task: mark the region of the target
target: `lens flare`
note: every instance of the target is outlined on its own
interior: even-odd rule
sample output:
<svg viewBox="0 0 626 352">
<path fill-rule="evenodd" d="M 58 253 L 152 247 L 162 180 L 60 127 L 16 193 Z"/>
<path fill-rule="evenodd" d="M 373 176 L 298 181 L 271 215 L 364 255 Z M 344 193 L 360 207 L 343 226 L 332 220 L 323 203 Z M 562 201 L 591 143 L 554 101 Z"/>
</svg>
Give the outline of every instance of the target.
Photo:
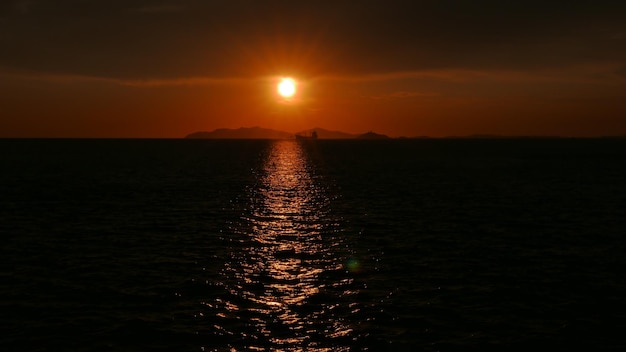
<svg viewBox="0 0 626 352">
<path fill-rule="evenodd" d="M 351 257 L 346 260 L 345 267 L 351 272 L 359 272 L 361 271 L 361 267 L 359 262 L 357 258 Z"/>
</svg>

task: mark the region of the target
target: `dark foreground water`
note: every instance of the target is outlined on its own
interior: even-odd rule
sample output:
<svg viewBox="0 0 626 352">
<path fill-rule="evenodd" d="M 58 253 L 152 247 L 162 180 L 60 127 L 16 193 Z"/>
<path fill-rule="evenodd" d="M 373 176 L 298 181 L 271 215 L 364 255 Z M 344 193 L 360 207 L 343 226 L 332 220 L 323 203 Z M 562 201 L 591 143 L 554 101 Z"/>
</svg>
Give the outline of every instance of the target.
<svg viewBox="0 0 626 352">
<path fill-rule="evenodd" d="M 370 351 L 561 350 L 626 350 L 626 140 L 598 140 L 448 140 L 320 141 L 302 144 L 294 141 L 126 140 L 0 140 L 1 328 L 0 351 L 212 351 Z"/>
</svg>

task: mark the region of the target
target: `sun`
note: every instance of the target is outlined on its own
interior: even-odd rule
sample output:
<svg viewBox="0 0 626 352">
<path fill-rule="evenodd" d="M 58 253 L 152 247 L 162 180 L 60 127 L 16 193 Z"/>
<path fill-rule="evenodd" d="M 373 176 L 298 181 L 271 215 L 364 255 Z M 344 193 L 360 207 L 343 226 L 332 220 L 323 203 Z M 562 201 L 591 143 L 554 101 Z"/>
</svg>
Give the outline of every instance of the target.
<svg viewBox="0 0 626 352">
<path fill-rule="evenodd" d="M 294 79 L 290 78 L 282 78 L 277 87 L 278 94 L 284 98 L 290 98 L 294 96 L 296 92 L 296 83 Z"/>
</svg>

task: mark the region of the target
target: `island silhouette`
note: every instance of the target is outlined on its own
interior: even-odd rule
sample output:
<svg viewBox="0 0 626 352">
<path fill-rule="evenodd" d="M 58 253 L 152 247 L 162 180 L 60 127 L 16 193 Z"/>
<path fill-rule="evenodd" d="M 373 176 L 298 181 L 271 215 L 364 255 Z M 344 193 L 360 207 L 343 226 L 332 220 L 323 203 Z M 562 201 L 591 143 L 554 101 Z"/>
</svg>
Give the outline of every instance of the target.
<svg viewBox="0 0 626 352">
<path fill-rule="evenodd" d="M 316 135 L 318 139 L 390 139 L 386 135 L 370 132 L 359 134 L 355 134 L 339 131 L 333 131 L 318 127 L 293 133 L 254 126 L 256 127 L 242 127 L 235 129 L 222 128 L 211 131 L 201 131 L 189 134 L 184 138 L 195 139 L 294 139 L 298 136 L 307 136 Z"/>
<path fill-rule="evenodd" d="M 613 136 L 587 137 L 546 135 L 507 135 L 487 134 L 453 135 L 440 137 L 420 136 L 411 136 L 391 137 L 387 135 L 369 131 L 361 134 L 357 134 L 340 131 L 328 130 L 323 128 L 317 127 L 293 133 L 256 126 L 254 127 L 242 127 L 234 129 L 226 128 L 221 128 L 210 131 L 200 131 L 189 134 L 184 138 L 191 139 L 296 139 L 296 136 L 300 136 L 300 139 L 311 139 L 307 137 L 315 135 L 317 139 L 352 140 L 376 140 L 399 139 L 428 139 L 432 138 L 441 139 L 551 139 L 574 138 L 591 138 L 614 139 L 622 139 L 626 137 L 621 135 Z"/>
</svg>

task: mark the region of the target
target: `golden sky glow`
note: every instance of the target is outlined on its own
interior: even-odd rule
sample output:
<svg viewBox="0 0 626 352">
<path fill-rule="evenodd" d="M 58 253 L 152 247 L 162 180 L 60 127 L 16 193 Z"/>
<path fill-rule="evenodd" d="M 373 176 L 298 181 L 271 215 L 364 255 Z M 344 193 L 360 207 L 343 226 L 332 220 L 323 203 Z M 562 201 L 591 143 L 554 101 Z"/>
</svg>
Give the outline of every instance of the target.
<svg viewBox="0 0 626 352">
<path fill-rule="evenodd" d="M 459 7 L 458 2 L 398 2 L 372 1 L 356 10 L 353 1 L 321 2 L 209 2 L 162 0 L 159 7 L 137 5 L 144 2 L 115 2 L 95 0 L 78 4 L 10 1 L 0 12 L 0 137 L 182 137 L 195 131 L 256 126 L 295 132 L 317 127 L 359 134 L 370 130 L 394 136 L 437 136 L 484 134 L 589 136 L 626 135 L 626 6 L 618 2 L 598 1 L 575 6 L 531 0 L 520 3 L 479 1 Z M 297 84 L 279 84 L 279 75 L 289 73 Z"/>
</svg>

